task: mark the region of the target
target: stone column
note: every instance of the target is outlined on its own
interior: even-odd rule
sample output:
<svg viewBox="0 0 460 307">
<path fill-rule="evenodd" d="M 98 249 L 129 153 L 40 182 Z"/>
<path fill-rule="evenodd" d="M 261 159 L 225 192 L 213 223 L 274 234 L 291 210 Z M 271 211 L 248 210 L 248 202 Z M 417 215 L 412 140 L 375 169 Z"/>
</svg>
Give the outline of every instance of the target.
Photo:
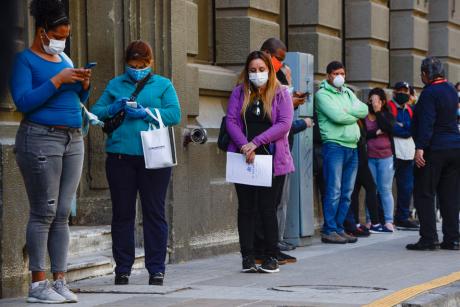
<svg viewBox="0 0 460 307">
<path fill-rule="evenodd" d="M 420 77 L 420 65 L 422 60 L 427 56 L 428 46 L 428 36 L 429 29 L 427 17 L 428 11 L 428 5 L 427 1 L 406 0 L 391 0 L 390 5 L 390 25 L 391 29 L 390 38 L 390 87 L 399 81 L 406 81 L 419 88 L 423 87 Z"/>
<path fill-rule="evenodd" d="M 280 36 L 280 28 L 277 22 L 280 9 L 280 0 L 216 0 L 215 6 L 216 10 L 216 60 L 218 64 L 229 66 L 239 66 L 243 65 L 247 56 L 251 51 L 260 49 L 261 45 L 267 38 Z"/>
<path fill-rule="evenodd" d="M 346 46 L 345 65 L 347 69 L 347 81 L 352 84 L 364 88 L 369 88 L 377 86 L 386 87 L 389 80 L 389 52 L 388 48 L 389 34 L 389 14 L 388 1 L 380 0 L 345 0 L 345 30 Z"/>
<path fill-rule="evenodd" d="M 452 0 L 448 1 L 444 0 L 431 0 L 429 3 L 429 55 L 438 57 L 442 60 L 445 66 L 447 76 L 450 81 L 454 83 L 460 81 L 460 25 L 460 0 Z"/>
<path fill-rule="evenodd" d="M 327 64 L 334 60 L 342 61 L 342 0 L 330 0 L 326 1 L 312 0 L 289 0 L 287 4 L 288 6 L 288 45 L 289 51 L 295 51 L 307 53 L 314 55 L 314 63 L 315 79 L 321 79 L 325 77 Z"/>
</svg>

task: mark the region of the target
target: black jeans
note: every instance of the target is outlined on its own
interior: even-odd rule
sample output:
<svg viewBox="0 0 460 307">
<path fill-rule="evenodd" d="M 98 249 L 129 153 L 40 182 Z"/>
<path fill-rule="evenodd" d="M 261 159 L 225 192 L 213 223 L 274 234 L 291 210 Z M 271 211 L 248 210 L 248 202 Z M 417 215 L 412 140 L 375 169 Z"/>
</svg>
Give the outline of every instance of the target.
<svg viewBox="0 0 460 307">
<path fill-rule="evenodd" d="M 379 216 L 378 207 L 377 192 L 373 177 L 367 165 L 359 165 L 358 171 L 355 183 L 353 192 L 351 198 L 351 203 L 347 217 L 345 226 L 347 231 L 353 231 L 356 227 L 356 222 L 359 222 L 359 195 L 362 186 L 366 190 L 365 203 L 366 207 L 368 210 L 371 222 L 374 225 L 379 223 Z"/>
<path fill-rule="evenodd" d="M 460 149 L 447 149 L 436 151 L 426 151 L 424 155 L 426 162 L 426 166 L 422 168 L 414 167 L 414 204 L 418 214 L 420 223 L 420 232 L 421 240 L 425 242 L 431 243 L 438 240 L 436 225 L 435 202 L 435 194 L 439 200 L 440 210 L 443 221 L 442 229 L 443 235 L 443 241 L 448 243 L 459 240 L 459 211 L 460 209 L 457 189 L 460 173 Z"/>
<path fill-rule="evenodd" d="M 165 217 L 165 198 L 171 175 L 171 168 L 154 169 L 146 169 L 143 156 L 133 156 L 114 154 L 108 154 L 106 162 L 106 170 L 112 201 L 112 250 L 116 264 L 115 273 L 130 273 L 135 259 L 135 233 L 136 199 L 138 191 L 140 195 L 142 210 L 145 253 L 145 266 L 151 275 L 158 272 L 165 273 L 165 261 L 167 249 L 168 227 Z"/>
<path fill-rule="evenodd" d="M 259 215 L 262 224 L 264 243 L 264 254 L 268 256 L 277 256 L 279 252 L 278 243 L 278 235 L 277 206 L 279 202 L 279 194 L 281 193 L 285 178 L 285 175 L 273 177 L 272 187 L 262 187 L 238 184 L 235 184 L 236 191 L 238 198 L 238 228 L 241 252 L 242 256 L 254 256 L 254 241 L 256 225 L 256 219 Z"/>
</svg>

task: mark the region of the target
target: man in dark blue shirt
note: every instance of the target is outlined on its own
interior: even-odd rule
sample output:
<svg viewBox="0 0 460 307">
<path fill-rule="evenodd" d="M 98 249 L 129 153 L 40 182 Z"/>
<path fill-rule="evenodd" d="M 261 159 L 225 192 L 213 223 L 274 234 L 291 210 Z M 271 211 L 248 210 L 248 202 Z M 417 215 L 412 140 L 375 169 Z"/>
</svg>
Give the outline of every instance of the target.
<svg viewBox="0 0 460 307">
<path fill-rule="evenodd" d="M 458 98 L 457 93 L 452 84 L 448 83 L 445 77 L 443 66 L 439 59 L 432 57 L 424 59 L 421 66 L 422 80 L 426 85 L 416 105 L 412 125 L 412 133 L 416 147 L 414 179 L 414 204 L 418 213 L 420 224 L 420 240 L 414 244 L 409 244 L 405 247 L 411 250 L 436 250 L 439 246 L 436 227 L 435 204 L 435 194 L 438 198 L 443 222 L 442 230 L 443 234 L 443 241 L 440 245 L 441 249 L 459 250 L 459 200 L 457 196 L 458 183 L 460 175 L 460 135 L 457 124 L 457 108 Z"/>
</svg>

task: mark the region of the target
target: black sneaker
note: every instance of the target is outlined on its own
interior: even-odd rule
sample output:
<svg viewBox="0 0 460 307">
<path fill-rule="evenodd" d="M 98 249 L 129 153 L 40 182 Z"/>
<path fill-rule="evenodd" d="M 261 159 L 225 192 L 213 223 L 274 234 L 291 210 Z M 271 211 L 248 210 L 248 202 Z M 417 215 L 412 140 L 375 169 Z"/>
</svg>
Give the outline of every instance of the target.
<svg viewBox="0 0 460 307">
<path fill-rule="evenodd" d="M 264 273 L 274 273 L 279 272 L 279 268 L 278 261 L 276 258 L 272 257 L 267 257 L 263 263 L 259 268 L 259 272 Z"/>
<path fill-rule="evenodd" d="M 244 256 L 242 260 L 242 268 L 241 272 L 246 273 L 255 273 L 258 271 L 257 268 L 254 257 L 250 256 Z"/>
<path fill-rule="evenodd" d="M 163 284 L 164 277 L 164 273 L 160 272 L 156 272 L 158 273 L 150 274 L 149 281 L 149 285 L 153 285 L 162 286 Z"/>
<path fill-rule="evenodd" d="M 278 246 L 281 251 L 289 251 L 295 249 L 295 246 L 288 244 L 285 242 L 280 242 L 279 241 Z"/>
<path fill-rule="evenodd" d="M 417 231 L 420 229 L 419 224 L 414 221 L 408 220 L 404 220 L 406 221 L 395 221 L 395 225 L 398 230 L 402 230 Z"/>
<path fill-rule="evenodd" d="M 124 273 L 120 273 L 115 275 L 115 285 L 125 285 L 129 284 L 129 274 Z"/>
<path fill-rule="evenodd" d="M 433 251 L 439 249 L 439 244 L 435 242 L 426 242 L 419 240 L 417 243 L 411 244 L 406 245 L 406 249 L 410 250 L 421 251 Z"/>
<path fill-rule="evenodd" d="M 455 242 L 443 242 L 440 244 L 440 248 L 446 250 L 460 250 L 460 243 L 457 241 L 453 241 Z"/>
<path fill-rule="evenodd" d="M 277 257 L 278 262 L 281 266 L 281 262 L 288 263 L 293 263 L 297 262 L 297 259 L 294 257 L 282 252 L 280 252 Z"/>
</svg>

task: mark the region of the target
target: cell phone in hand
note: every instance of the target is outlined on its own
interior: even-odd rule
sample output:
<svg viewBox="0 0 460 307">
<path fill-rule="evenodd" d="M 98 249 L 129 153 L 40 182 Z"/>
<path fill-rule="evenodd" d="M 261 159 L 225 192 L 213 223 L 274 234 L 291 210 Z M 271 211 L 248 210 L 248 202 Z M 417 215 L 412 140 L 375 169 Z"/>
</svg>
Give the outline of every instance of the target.
<svg viewBox="0 0 460 307">
<path fill-rule="evenodd" d="M 307 97 L 310 93 L 309 92 L 305 92 L 303 93 L 298 93 L 298 97 L 301 98 Z"/>
<path fill-rule="evenodd" d="M 137 102 L 135 101 L 128 101 L 127 100 L 126 105 L 133 108 L 137 108 Z"/>
<path fill-rule="evenodd" d="M 97 64 L 97 62 L 88 62 L 85 66 L 84 68 L 86 69 L 90 69 L 94 68 Z"/>
</svg>

